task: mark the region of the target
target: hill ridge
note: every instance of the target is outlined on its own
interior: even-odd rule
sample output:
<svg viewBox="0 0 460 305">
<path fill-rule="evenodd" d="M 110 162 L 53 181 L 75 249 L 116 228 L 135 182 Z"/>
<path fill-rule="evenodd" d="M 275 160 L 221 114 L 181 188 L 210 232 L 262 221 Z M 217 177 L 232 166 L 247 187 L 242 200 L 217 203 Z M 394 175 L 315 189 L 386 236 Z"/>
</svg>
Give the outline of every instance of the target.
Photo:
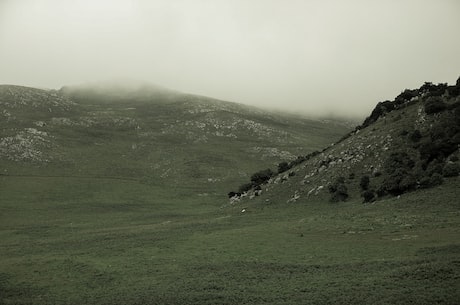
<svg viewBox="0 0 460 305">
<path fill-rule="evenodd" d="M 369 117 L 352 131 L 333 144 L 313 153 L 301 157 L 290 163 L 279 163 L 277 171 L 265 170 L 253 174 L 249 183 L 242 185 L 238 191 L 228 193 L 231 204 L 260 196 L 267 202 L 281 200 L 290 203 L 320 196 L 333 202 L 344 201 L 351 197 L 362 197 L 364 202 L 370 202 L 390 196 L 398 196 L 408 192 L 441 184 L 443 179 L 459 176 L 460 171 L 459 156 L 460 134 L 460 77 L 455 85 L 425 83 L 419 89 L 405 90 L 392 101 L 386 101 L 378 103 Z"/>
</svg>

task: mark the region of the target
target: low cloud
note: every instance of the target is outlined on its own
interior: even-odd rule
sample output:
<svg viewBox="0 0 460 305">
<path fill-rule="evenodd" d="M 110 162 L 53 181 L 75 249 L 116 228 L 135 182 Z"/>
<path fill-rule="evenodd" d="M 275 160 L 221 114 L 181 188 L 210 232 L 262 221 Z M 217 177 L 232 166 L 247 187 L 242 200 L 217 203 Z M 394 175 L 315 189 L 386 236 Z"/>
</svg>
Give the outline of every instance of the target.
<svg viewBox="0 0 460 305">
<path fill-rule="evenodd" d="M 178 90 L 275 109 L 312 114 L 337 114 L 364 116 L 381 100 L 391 99 L 405 88 L 419 87 L 424 81 L 453 83 L 460 74 L 460 42 L 457 38 L 460 34 L 460 3 L 455 0 L 425 1 L 421 0 L 393 1 L 333 0 L 329 1 L 233 0 L 186 0 L 168 1 L 102 0 L 98 1 L 80 0 L 37 0 L 15 1 L 8 0 L 0 2 L 0 83 L 5 83 L 56 88 L 66 85 L 117 78 L 129 78 L 140 79 Z"/>
</svg>

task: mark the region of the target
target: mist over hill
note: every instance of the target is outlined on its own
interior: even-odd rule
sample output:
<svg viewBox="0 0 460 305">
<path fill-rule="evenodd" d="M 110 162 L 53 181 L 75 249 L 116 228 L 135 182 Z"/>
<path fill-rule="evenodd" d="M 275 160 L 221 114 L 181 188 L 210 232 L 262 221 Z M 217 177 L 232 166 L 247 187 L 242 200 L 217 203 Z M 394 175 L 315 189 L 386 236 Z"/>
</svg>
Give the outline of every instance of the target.
<svg viewBox="0 0 460 305">
<path fill-rule="evenodd" d="M 299 154 L 317 149 L 340 137 L 349 127 L 346 122 L 314 119 L 265 111 L 257 108 L 179 92 L 150 84 L 134 82 L 106 82 L 64 87 L 59 90 L 44 90 L 18 86 L 0 86 L 1 125 L 0 146 L 0 158 L 2 162 L 2 175 L 30 174 L 43 175 L 96 176 L 138 180 L 144 182 L 170 185 L 222 185 L 242 178 L 262 164 L 271 165 L 296 159 Z"/>
</svg>

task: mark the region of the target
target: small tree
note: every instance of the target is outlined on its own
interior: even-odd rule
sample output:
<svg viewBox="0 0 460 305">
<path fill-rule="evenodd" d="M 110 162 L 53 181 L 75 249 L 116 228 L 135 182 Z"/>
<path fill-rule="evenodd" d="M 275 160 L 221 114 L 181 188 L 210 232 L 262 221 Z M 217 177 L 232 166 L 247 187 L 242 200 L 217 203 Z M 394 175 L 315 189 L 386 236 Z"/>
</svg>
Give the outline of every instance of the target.
<svg viewBox="0 0 460 305">
<path fill-rule="evenodd" d="M 369 176 L 365 175 L 366 176 L 362 176 L 360 182 L 360 186 L 362 190 L 368 190 L 370 182 L 370 180 Z"/>
<path fill-rule="evenodd" d="M 447 106 L 442 99 L 443 98 L 437 97 L 431 97 L 427 99 L 424 109 L 426 114 L 432 114 L 441 112 L 445 110 L 446 110 Z"/>
<path fill-rule="evenodd" d="M 339 177 L 328 187 L 330 194 L 331 192 L 331 202 L 337 202 L 346 201 L 349 196 L 348 194 L 348 190 L 345 184 L 345 178 L 343 177 Z"/>
<path fill-rule="evenodd" d="M 274 174 L 274 172 L 270 169 L 266 169 L 256 173 L 251 176 L 251 181 L 252 181 L 254 185 L 259 185 L 264 183 L 268 181 Z"/>
<path fill-rule="evenodd" d="M 290 169 L 291 168 L 287 162 L 282 162 L 278 164 L 278 173 L 282 173 Z"/>
<path fill-rule="evenodd" d="M 376 200 L 375 193 L 373 191 L 369 190 L 365 190 L 362 194 L 363 200 L 364 203 L 371 202 L 372 202 Z"/>
</svg>

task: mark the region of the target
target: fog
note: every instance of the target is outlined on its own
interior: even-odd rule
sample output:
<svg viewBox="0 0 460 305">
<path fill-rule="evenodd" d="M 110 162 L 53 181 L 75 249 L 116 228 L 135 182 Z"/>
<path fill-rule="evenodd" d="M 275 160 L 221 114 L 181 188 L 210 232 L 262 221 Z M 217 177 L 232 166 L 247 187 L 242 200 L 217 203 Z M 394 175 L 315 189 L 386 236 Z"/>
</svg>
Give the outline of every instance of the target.
<svg viewBox="0 0 460 305">
<path fill-rule="evenodd" d="M 454 83 L 460 74 L 460 1 L 454 0 L 181 0 L 0 0 L 0 83 L 52 88 L 95 81 L 115 79 L 134 79 L 150 82 L 173 89 L 257 106 L 316 115 L 330 114 L 364 116 L 380 101 L 393 98 L 405 88 L 417 88 L 425 81 Z"/>
</svg>

